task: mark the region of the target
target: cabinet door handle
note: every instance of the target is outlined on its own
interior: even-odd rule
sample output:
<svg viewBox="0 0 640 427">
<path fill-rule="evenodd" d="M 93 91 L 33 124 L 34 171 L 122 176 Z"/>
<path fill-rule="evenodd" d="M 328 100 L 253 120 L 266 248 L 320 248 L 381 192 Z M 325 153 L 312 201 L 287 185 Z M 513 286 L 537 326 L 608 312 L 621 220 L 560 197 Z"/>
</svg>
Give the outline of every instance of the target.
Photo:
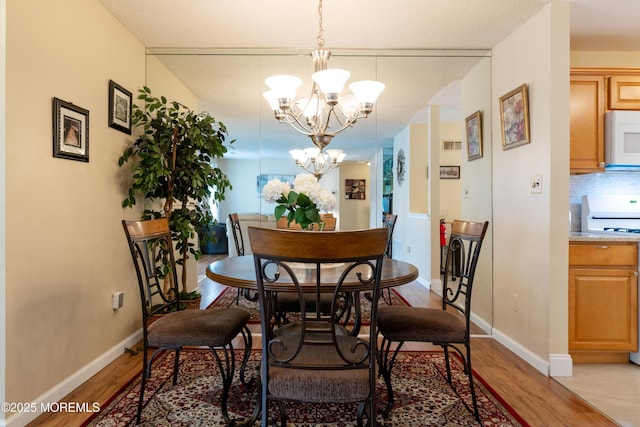
<svg viewBox="0 0 640 427">
<path fill-rule="evenodd" d="M 638 271 L 636 271 L 633 273 L 634 277 L 638 277 L 639 274 Z"/>
<path fill-rule="evenodd" d="M 602 245 L 600 246 L 596 246 L 596 248 L 602 249 L 606 249 L 610 248 L 606 245 Z"/>
</svg>

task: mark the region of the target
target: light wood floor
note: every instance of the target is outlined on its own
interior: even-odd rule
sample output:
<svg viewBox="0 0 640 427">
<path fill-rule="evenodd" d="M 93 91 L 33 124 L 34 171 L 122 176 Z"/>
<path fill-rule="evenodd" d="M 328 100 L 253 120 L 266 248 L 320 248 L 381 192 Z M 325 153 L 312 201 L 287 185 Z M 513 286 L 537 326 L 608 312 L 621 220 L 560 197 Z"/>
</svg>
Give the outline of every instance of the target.
<svg viewBox="0 0 640 427">
<path fill-rule="evenodd" d="M 490 383 L 493 389 L 532 426 L 558 427 L 579 426 L 596 426 L 601 427 L 618 425 L 554 380 L 541 374 L 492 338 L 473 338 L 472 345 L 472 361 L 474 370 Z M 104 402 L 140 372 L 142 362 L 141 355 L 124 354 L 67 396 L 61 401 L 72 402 Z M 402 296 L 413 306 L 438 306 L 439 298 L 415 282 L 397 288 Z M 51 413 L 41 415 L 28 426 L 80 426 L 90 414 L 78 413 Z M 203 266 L 199 272 L 203 294 L 203 306 L 208 305 L 207 296 L 212 299 L 224 288 L 205 278 Z M 413 344 L 404 348 L 408 350 L 428 350 L 432 347 L 427 344 Z"/>
</svg>

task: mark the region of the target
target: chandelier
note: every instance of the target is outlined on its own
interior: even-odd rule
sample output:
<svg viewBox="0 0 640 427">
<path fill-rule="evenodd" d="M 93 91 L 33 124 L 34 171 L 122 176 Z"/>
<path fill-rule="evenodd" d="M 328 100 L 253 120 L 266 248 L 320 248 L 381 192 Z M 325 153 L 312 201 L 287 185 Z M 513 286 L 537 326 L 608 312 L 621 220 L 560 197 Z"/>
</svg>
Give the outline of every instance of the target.
<svg viewBox="0 0 640 427">
<path fill-rule="evenodd" d="M 373 110 L 373 106 L 379 95 L 386 86 L 382 83 L 368 80 L 353 82 L 348 87 L 354 94 L 344 96 L 340 95 L 350 75 L 348 70 L 327 68 L 327 64 L 332 52 L 324 48 L 324 34 L 322 16 L 322 0 L 320 0 L 318 8 L 319 20 L 319 32 L 317 38 L 318 47 L 310 53 L 315 69 L 312 78 L 313 83 L 309 97 L 296 100 L 296 93 L 302 82 L 300 78 L 288 75 L 277 75 L 269 77 L 264 82 L 271 89 L 263 94 L 273 111 L 276 119 L 281 123 L 287 123 L 299 132 L 309 136 L 318 151 L 314 158 L 308 153 L 306 161 L 299 160 L 303 164 L 309 161 L 311 165 L 320 164 L 322 158 L 323 165 L 340 163 L 330 154 L 322 151 L 330 143 L 333 137 L 347 128 L 354 125 L 358 119 L 367 117 Z"/>
<path fill-rule="evenodd" d="M 319 180 L 323 175 L 331 170 L 340 166 L 345 156 L 342 150 L 334 149 L 330 149 L 326 150 L 326 153 L 317 147 L 313 147 L 302 150 L 301 149 L 291 150 L 289 152 L 295 161 L 297 165 L 306 171 L 312 174 Z"/>
</svg>

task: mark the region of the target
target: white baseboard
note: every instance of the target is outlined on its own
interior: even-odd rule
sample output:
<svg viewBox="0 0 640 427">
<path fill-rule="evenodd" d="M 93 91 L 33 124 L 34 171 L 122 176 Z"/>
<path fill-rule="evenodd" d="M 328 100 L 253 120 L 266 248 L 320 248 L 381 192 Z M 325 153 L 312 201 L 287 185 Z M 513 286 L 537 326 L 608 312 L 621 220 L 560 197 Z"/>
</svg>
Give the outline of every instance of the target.
<svg viewBox="0 0 640 427">
<path fill-rule="evenodd" d="M 549 368 L 549 363 L 530 351 L 529 350 L 510 338 L 509 336 L 505 335 L 498 330 L 494 328 L 492 334 L 493 338 L 532 366 L 544 375 L 549 377 L 550 366 Z"/>
<path fill-rule="evenodd" d="M 476 315 L 472 312 L 471 315 L 471 321 L 476 325 L 482 329 L 486 334 L 491 335 L 492 335 L 493 331 L 492 330 L 492 325 L 488 323 L 484 320 Z"/>
<path fill-rule="evenodd" d="M 36 411 L 30 412 L 15 413 L 4 421 L 0 426 L 15 427 L 23 426 L 32 421 L 41 414 L 41 407 L 57 402 L 88 380 L 94 375 L 124 353 L 124 348 L 131 347 L 142 339 L 142 329 L 131 335 L 67 378 L 43 394 L 38 397 L 32 402 Z M 76 402 L 80 404 L 87 404 L 90 409 L 93 402 Z"/>
<path fill-rule="evenodd" d="M 546 376 L 553 377 L 568 376 L 572 376 L 572 368 L 573 364 L 571 355 L 567 354 L 549 354 L 549 362 L 544 360 L 497 330 L 493 328 L 493 337 L 499 342 L 536 369 Z"/>
<path fill-rule="evenodd" d="M 436 279 L 428 280 L 421 277 L 418 277 L 417 282 L 425 288 L 432 291 L 438 293 L 439 290 L 439 295 L 441 295 L 442 289 L 442 282 L 440 279 Z"/>
<path fill-rule="evenodd" d="M 573 364 L 571 354 L 550 354 L 550 368 L 549 375 L 552 377 L 557 377 L 572 376 L 572 368 Z"/>
</svg>

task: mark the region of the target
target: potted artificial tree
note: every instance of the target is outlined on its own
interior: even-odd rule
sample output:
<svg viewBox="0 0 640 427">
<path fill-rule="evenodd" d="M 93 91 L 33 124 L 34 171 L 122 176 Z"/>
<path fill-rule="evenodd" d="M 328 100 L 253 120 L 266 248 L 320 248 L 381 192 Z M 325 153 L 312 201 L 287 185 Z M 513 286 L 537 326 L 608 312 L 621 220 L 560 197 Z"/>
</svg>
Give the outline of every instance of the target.
<svg viewBox="0 0 640 427">
<path fill-rule="evenodd" d="M 141 127 L 142 133 L 124 152 L 119 159 L 119 165 L 130 164 L 132 175 L 127 197 L 122 202 L 122 207 L 133 207 L 136 203 L 136 197 L 140 195 L 147 201 L 142 219 L 158 218 L 164 216 L 168 218 L 178 256 L 176 262 L 182 266 L 181 282 L 182 286 L 181 299 L 192 299 L 201 297 L 198 293 L 188 292 L 186 262 L 191 254 L 197 260 L 201 255 L 200 247 L 190 241 L 208 225 L 214 221 L 208 204 L 212 196 L 215 201 L 224 200 L 225 189 L 232 188 L 228 177 L 218 168 L 213 165 L 214 159 L 223 157 L 227 150 L 225 143 L 227 135 L 226 126 L 207 113 L 196 113 L 177 102 L 168 102 L 165 97 L 155 98 L 148 87 L 142 87 L 137 99 L 143 102 L 143 106 L 132 105 L 132 126 Z"/>
</svg>

